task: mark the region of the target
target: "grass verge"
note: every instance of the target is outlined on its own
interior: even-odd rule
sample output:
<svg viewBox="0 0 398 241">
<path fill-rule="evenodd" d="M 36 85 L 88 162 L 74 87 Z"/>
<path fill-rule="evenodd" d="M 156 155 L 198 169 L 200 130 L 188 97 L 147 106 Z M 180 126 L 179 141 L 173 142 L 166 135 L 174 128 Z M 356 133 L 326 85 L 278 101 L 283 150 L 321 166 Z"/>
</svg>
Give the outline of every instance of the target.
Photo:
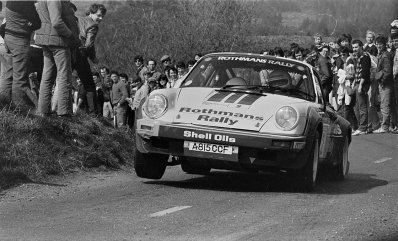
<svg viewBox="0 0 398 241">
<path fill-rule="evenodd" d="M 78 115 L 70 118 L 50 117 L 40 117 L 32 114 L 19 111 L 13 107 L 1 105 L 0 114 L 0 191 L 20 183 L 42 181 L 54 175 L 59 175 L 82 170 L 87 170 L 98 167 L 112 169 L 118 169 L 124 166 L 130 166 L 134 142 L 130 135 L 124 130 L 114 129 L 110 121 L 102 118 L 93 118 L 87 115 Z"/>
</svg>

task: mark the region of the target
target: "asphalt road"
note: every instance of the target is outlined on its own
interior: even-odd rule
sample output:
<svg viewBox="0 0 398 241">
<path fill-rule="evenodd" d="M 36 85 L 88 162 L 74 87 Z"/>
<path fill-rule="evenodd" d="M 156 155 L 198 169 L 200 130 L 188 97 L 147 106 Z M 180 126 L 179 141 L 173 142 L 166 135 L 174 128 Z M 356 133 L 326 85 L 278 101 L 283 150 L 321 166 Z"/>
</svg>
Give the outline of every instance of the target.
<svg viewBox="0 0 398 241">
<path fill-rule="evenodd" d="M 156 181 L 140 179 L 127 171 L 92 173 L 83 175 L 79 174 L 49 183 L 32 183 L 8 190 L 0 194 L 0 240 L 185 240 L 315 240 L 398 240 L 398 134 L 389 134 L 354 136 L 349 155 L 351 164 L 350 173 L 346 181 L 338 182 L 323 178 L 313 193 L 300 193 L 291 184 L 292 180 L 281 176 L 261 174 L 247 174 L 223 171 L 214 171 L 208 176 L 190 175 L 183 173 L 179 167 L 169 167 L 163 179 Z"/>
</svg>

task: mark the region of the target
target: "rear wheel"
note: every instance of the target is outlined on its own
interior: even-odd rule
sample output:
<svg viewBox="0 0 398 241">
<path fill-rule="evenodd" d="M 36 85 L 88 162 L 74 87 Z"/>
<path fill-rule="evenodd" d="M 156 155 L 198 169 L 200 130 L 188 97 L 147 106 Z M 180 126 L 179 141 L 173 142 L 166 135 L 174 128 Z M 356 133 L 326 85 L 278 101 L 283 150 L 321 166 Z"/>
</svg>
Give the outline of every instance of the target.
<svg viewBox="0 0 398 241">
<path fill-rule="evenodd" d="M 332 168 L 332 176 L 337 180 L 344 180 L 347 175 L 349 171 L 348 151 L 349 147 L 348 141 L 348 137 L 345 137 L 344 143 L 343 146 L 342 155 L 340 163 Z"/>
<path fill-rule="evenodd" d="M 313 191 L 317 181 L 318 175 L 319 152 L 319 148 L 320 142 L 319 133 L 317 132 L 316 132 L 314 141 L 313 142 L 312 150 L 309 159 L 304 167 L 302 171 L 301 178 L 301 185 L 304 190 L 309 192 Z"/>
<path fill-rule="evenodd" d="M 206 166 L 196 165 L 191 162 L 190 162 L 186 159 L 184 159 L 181 163 L 181 167 L 184 172 L 189 174 L 193 174 L 206 175 L 210 173 L 211 168 Z"/>
</svg>

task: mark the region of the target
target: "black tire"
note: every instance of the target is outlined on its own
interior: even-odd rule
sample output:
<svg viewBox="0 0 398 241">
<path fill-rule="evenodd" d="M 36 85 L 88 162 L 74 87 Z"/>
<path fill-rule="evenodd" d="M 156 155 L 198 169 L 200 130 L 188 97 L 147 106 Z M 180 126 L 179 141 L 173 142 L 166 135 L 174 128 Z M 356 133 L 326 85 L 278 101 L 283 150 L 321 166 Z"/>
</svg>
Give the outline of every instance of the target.
<svg viewBox="0 0 398 241">
<path fill-rule="evenodd" d="M 137 148 L 135 148 L 134 159 L 134 165 L 135 171 L 138 177 L 150 179 L 161 179 L 165 171 L 167 165 L 168 155 L 148 153 L 142 153 L 137 150 Z"/>
<path fill-rule="evenodd" d="M 307 192 L 311 192 L 315 188 L 318 177 L 319 153 L 320 141 L 319 134 L 320 133 L 316 132 L 311 151 L 311 155 L 310 155 L 308 160 L 302 171 L 301 176 L 301 183 L 300 183 L 303 190 Z"/>
<path fill-rule="evenodd" d="M 141 141 L 137 135 L 135 131 L 135 125 L 134 128 L 134 135 L 136 143 L 134 150 L 134 155 L 133 159 L 135 171 L 138 177 L 150 179 L 158 179 L 162 178 L 166 168 L 169 155 L 150 153 L 141 153 L 137 148 L 137 144 Z"/>
<path fill-rule="evenodd" d="M 195 165 L 194 165 L 185 159 L 185 160 L 182 161 L 181 166 L 182 170 L 186 173 L 191 174 L 208 175 L 210 173 L 211 169 L 210 167 Z"/>
<path fill-rule="evenodd" d="M 350 164 L 348 160 L 348 150 L 349 144 L 348 137 L 345 137 L 344 143 L 343 145 L 342 156 L 340 161 L 338 165 L 332 167 L 331 172 L 332 175 L 335 180 L 340 181 L 344 180 L 346 177 L 349 171 L 349 164 Z"/>
</svg>

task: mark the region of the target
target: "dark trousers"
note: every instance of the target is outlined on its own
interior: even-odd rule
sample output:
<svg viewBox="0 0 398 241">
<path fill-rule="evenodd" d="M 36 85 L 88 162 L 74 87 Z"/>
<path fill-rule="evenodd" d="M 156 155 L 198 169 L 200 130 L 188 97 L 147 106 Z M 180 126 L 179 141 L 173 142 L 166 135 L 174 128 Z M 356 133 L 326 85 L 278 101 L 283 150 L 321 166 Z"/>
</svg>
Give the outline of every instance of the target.
<svg viewBox="0 0 398 241">
<path fill-rule="evenodd" d="M 90 115 L 91 114 L 97 114 L 97 102 L 96 87 L 93 78 L 90 65 L 88 61 L 87 57 L 83 56 L 79 50 L 77 50 L 76 53 L 76 63 L 75 67 L 79 77 L 87 93 L 86 97 L 87 99 L 87 103 Z"/>
<path fill-rule="evenodd" d="M 353 130 L 359 129 L 358 128 L 358 121 L 355 114 L 354 109 L 354 108 L 356 104 L 356 100 L 355 96 L 352 96 L 351 102 L 349 105 L 345 105 L 343 99 L 343 109 L 344 115 L 343 115 L 346 120 L 350 122 L 351 125 Z"/>
<path fill-rule="evenodd" d="M 360 94 L 358 91 L 358 86 L 356 86 L 356 100 L 358 108 L 359 115 L 358 116 L 359 122 L 358 129 L 361 131 L 365 131 L 367 130 L 368 122 L 368 98 L 367 89 L 362 91 Z"/>
</svg>

